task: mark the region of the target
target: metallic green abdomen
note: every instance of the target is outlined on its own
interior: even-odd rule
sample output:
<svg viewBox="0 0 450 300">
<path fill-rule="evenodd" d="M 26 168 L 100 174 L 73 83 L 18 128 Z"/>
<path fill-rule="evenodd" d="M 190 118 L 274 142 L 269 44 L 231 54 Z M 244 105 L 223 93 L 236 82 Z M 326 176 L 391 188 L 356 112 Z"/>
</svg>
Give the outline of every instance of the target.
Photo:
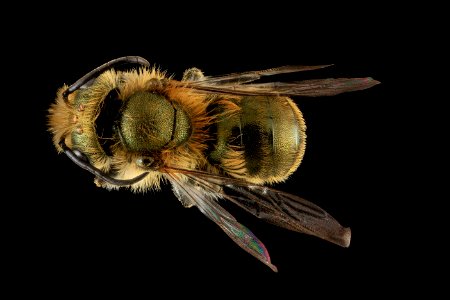
<svg viewBox="0 0 450 300">
<path fill-rule="evenodd" d="M 295 104 L 288 98 L 282 97 L 249 96 L 243 98 L 237 102 L 240 108 L 240 112 L 234 116 L 220 119 L 216 127 L 217 141 L 209 155 L 211 162 L 222 164 L 227 171 L 227 160 L 230 156 L 231 151 L 235 150 L 240 152 L 246 169 L 246 178 L 258 183 L 267 182 L 277 182 L 285 180 L 298 166 L 303 156 L 305 144 L 305 126 L 301 113 Z"/>
</svg>

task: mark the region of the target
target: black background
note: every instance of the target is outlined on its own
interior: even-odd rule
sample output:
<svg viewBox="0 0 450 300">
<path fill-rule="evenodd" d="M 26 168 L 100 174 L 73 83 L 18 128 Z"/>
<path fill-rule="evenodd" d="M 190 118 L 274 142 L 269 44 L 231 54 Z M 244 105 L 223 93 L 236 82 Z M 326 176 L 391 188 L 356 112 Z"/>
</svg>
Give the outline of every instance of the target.
<svg viewBox="0 0 450 300">
<path fill-rule="evenodd" d="M 133 10 L 133 16 L 123 19 L 88 11 L 67 15 L 63 13 L 52 15 L 48 25 L 42 25 L 42 18 L 26 27 L 24 34 L 16 37 L 20 42 L 20 52 L 13 54 L 13 63 L 25 65 L 15 68 L 24 80 L 15 93 L 26 94 L 27 102 L 20 105 L 20 119 L 26 120 L 25 131 L 15 122 L 13 126 L 25 134 L 19 141 L 24 143 L 17 155 L 21 167 L 15 169 L 22 179 L 10 185 L 17 195 L 9 198 L 11 219 L 6 228 L 10 234 L 12 254 L 9 260 L 13 266 L 10 276 L 14 280 L 36 293 L 56 293 L 56 287 L 64 295 L 84 292 L 88 288 L 98 294 L 122 291 L 143 293 L 148 296 L 161 291 L 169 295 L 180 290 L 193 295 L 203 294 L 206 287 L 212 287 L 216 294 L 231 293 L 236 288 L 253 295 L 270 293 L 291 294 L 298 298 L 305 294 L 364 297 L 368 294 L 384 295 L 390 287 L 400 287 L 397 278 L 410 267 L 400 248 L 406 239 L 403 226 L 393 226 L 404 200 L 395 192 L 398 165 L 391 165 L 392 159 L 398 155 L 395 145 L 401 140 L 391 122 L 398 110 L 392 103 L 392 77 L 399 71 L 392 66 L 397 53 L 384 28 L 388 16 L 382 11 L 361 10 L 343 15 L 323 15 L 313 12 L 286 9 L 261 12 L 235 10 L 202 14 L 191 11 L 181 18 L 168 12 Z M 276 188 L 302 196 L 324 208 L 342 224 L 352 228 L 352 244 L 345 249 L 314 237 L 291 232 L 265 223 L 230 205 L 223 205 L 264 242 L 279 273 L 275 273 L 234 244 L 219 228 L 196 209 L 184 209 L 166 185 L 160 191 L 137 195 L 125 190 L 112 192 L 94 187 L 92 175 L 76 166 L 63 155 L 57 155 L 47 131 L 47 111 L 61 84 L 70 84 L 89 71 L 109 60 L 125 55 L 139 55 L 179 78 L 186 68 L 196 66 L 209 75 L 262 69 L 290 64 L 335 64 L 330 68 L 282 77 L 283 80 L 336 77 L 373 77 L 383 83 L 368 90 L 327 97 L 306 99 L 294 98 L 306 120 L 308 137 L 305 157 L 297 172 Z"/>
</svg>

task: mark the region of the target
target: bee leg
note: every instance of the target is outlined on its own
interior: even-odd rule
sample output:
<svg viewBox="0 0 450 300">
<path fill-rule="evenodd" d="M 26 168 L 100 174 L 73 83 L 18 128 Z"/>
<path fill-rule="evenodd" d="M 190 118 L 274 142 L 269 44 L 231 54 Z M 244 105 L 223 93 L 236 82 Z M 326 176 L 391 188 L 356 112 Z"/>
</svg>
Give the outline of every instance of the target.
<svg viewBox="0 0 450 300">
<path fill-rule="evenodd" d="M 90 81 L 94 79 L 99 75 L 107 70 L 108 70 L 119 64 L 123 64 L 126 63 L 131 64 L 135 64 L 148 67 L 150 64 L 148 61 L 141 57 L 137 56 L 127 56 L 114 59 L 98 67 L 88 73 L 79 79 L 74 83 L 66 90 L 63 93 L 63 97 L 65 102 L 67 103 L 67 99 L 68 95 L 72 93 Z"/>
<path fill-rule="evenodd" d="M 192 68 L 185 70 L 183 74 L 182 81 L 198 81 L 203 79 L 204 77 L 203 73 L 200 69 L 193 67 L 195 68 Z"/>
</svg>

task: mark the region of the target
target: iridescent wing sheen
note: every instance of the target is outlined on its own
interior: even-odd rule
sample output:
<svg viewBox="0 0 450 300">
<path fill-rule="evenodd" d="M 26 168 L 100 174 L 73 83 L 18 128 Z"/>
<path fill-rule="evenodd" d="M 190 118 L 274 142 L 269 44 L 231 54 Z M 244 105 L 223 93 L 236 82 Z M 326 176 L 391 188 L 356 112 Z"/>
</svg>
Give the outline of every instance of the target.
<svg viewBox="0 0 450 300">
<path fill-rule="evenodd" d="M 263 243 L 246 227 L 238 222 L 236 219 L 223 208 L 219 204 L 216 200 L 218 195 L 213 192 L 205 190 L 200 185 L 183 182 L 179 175 L 174 173 L 168 173 L 168 178 L 172 185 L 176 196 L 184 203 L 189 202 L 194 205 L 205 215 L 214 222 L 236 243 L 242 248 L 268 266 L 274 271 L 277 272 L 277 268 L 271 262 L 269 254 Z"/>
<path fill-rule="evenodd" d="M 349 247 L 351 236 L 351 232 L 350 228 L 343 227 L 330 215 L 324 210 L 318 206 L 300 197 L 264 186 L 252 184 L 243 180 L 197 171 L 179 170 L 173 170 L 173 172 L 180 172 L 208 192 L 218 194 L 222 198 L 229 200 L 255 216 L 275 225 L 298 232 L 309 234 L 320 238 L 344 247 Z"/>
<path fill-rule="evenodd" d="M 247 84 L 238 81 L 236 82 L 221 84 L 199 81 L 187 83 L 187 86 L 201 92 L 212 93 L 240 95 L 263 96 L 301 96 L 310 97 L 331 96 L 346 92 L 362 90 L 369 88 L 380 83 L 369 76 L 364 78 L 339 78 L 317 79 L 292 82 L 253 83 Z"/>
</svg>

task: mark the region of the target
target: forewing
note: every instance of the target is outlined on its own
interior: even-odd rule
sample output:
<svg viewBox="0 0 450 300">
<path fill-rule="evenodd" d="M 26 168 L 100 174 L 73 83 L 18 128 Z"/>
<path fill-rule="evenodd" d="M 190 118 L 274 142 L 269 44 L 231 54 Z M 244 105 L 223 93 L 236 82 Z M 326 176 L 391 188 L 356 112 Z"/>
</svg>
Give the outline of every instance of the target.
<svg viewBox="0 0 450 300">
<path fill-rule="evenodd" d="M 280 67 L 263 70 L 243 72 L 239 73 L 233 73 L 225 75 L 217 76 L 207 76 L 200 80 L 192 83 L 192 86 L 200 86 L 223 85 L 230 85 L 241 84 L 251 82 L 259 79 L 265 76 L 270 76 L 280 74 L 292 73 L 296 72 L 314 70 L 327 67 L 332 65 L 305 66 L 295 65 L 289 65 Z"/>
<path fill-rule="evenodd" d="M 242 248 L 268 266 L 274 271 L 277 272 L 277 268 L 271 262 L 269 254 L 263 243 L 246 227 L 238 222 L 235 218 L 219 205 L 215 198 L 215 192 L 213 191 L 206 190 L 201 186 L 183 182 L 177 174 L 173 173 L 167 173 L 168 177 L 176 192 L 177 197 L 182 197 L 186 203 L 186 198 L 197 207 L 205 215 L 214 222 L 235 242 Z M 196 184 L 197 180 L 194 181 Z"/>
<path fill-rule="evenodd" d="M 224 192 L 227 196 L 225 197 L 254 215 L 269 222 L 279 226 L 299 232 L 310 234 L 344 247 L 349 247 L 351 236 L 351 230 L 342 226 L 330 215 L 324 210 L 318 206 L 298 196 L 261 186 L 242 186 L 229 184 L 224 187 Z"/>
<path fill-rule="evenodd" d="M 301 96 L 310 97 L 331 96 L 346 92 L 358 91 L 366 89 L 378 84 L 380 82 L 370 77 L 362 78 L 339 78 L 317 79 L 294 82 L 279 82 L 243 84 L 243 82 L 236 82 L 218 85 L 214 81 L 213 83 L 205 82 L 207 83 L 198 82 L 190 83 L 189 86 L 199 91 L 207 93 L 232 94 L 236 95 L 271 96 Z"/>
<path fill-rule="evenodd" d="M 300 197 L 264 186 L 252 184 L 242 180 L 196 171 L 185 171 L 181 170 L 185 175 L 202 187 L 207 191 L 214 192 L 221 195 L 224 199 L 229 200 L 257 217 L 263 219 L 268 222 L 291 230 L 316 236 L 328 241 L 344 247 L 349 247 L 351 236 L 351 230 L 342 226 L 330 215 L 324 210 L 318 206 Z"/>
</svg>

